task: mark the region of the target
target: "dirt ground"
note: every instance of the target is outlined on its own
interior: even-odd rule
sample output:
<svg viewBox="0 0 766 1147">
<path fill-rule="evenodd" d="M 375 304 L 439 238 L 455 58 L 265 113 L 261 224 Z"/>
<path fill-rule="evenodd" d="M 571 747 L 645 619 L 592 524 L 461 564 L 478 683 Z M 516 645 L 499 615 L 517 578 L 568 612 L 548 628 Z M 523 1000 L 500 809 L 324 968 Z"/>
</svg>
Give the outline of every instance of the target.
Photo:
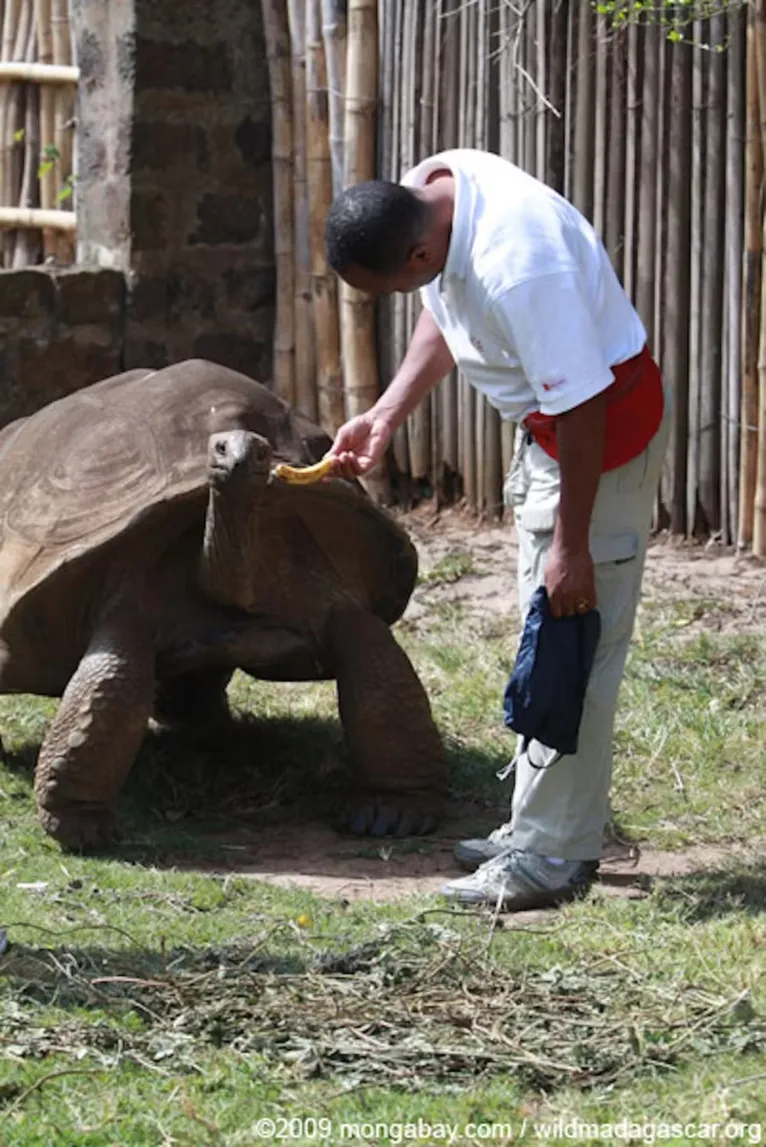
<svg viewBox="0 0 766 1147">
<path fill-rule="evenodd" d="M 437 836 L 407 843 L 348 839 L 317 823 L 274 828 L 227 838 L 221 847 L 230 855 L 229 871 L 347 902 L 359 899 L 383 902 L 418 893 L 435 893 L 444 880 L 460 873 L 452 856 L 453 844 L 463 836 L 496 827 L 492 815 L 483 827 L 476 811 L 452 807 Z M 682 543 L 660 538 L 650 548 L 644 585 L 644 601 L 655 605 L 683 601 L 682 623 L 692 631 L 696 628 L 730 633 L 752 631 L 763 614 L 766 597 L 766 564 L 723 548 Z M 480 524 L 455 510 L 435 518 L 423 512 L 402 518 L 418 548 L 425 574 L 450 554 L 471 554 L 473 571 L 450 583 L 426 580 L 415 593 L 404 619 L 422 618 L 436 603 L 460 600 L 465 609 L 497 617 L 516 614 L 515 589 L 516 540 L 511 525 Z M 681 853 L 636 850 L 618 841 L 612 841 L 605 852 L 600 876 L 606 895 L 644 896 L 653 879 L 723 866 L 735 858 L 731 848 L 698 847 Z M 531 914 L 520 914 L 522 924 Z"/>
</svg>

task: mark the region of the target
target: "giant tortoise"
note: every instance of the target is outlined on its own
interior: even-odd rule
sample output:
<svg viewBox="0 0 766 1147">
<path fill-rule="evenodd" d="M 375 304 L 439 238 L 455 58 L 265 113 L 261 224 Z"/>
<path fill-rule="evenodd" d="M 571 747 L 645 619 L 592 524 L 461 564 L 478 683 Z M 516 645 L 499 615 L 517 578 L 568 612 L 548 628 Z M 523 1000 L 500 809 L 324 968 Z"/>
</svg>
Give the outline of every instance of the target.
<svg viewBox="0 0 766 1147">
<path fill-rule="evenodd" d="M 275 463 L 313 465 L 331 446 L 325 434 L 262 385 L 220 365 L 194 359 L 154 371 L 132 370 L 69 395 L 0 431 L 0 691 L 62 697 L 40 750 L 34 786 L 42 825 L 66 848 L 97 847 L 115 835 L 114 804 L 152 718 L 164 723 L 213 722 L 226 717 L 226 685 L 237 667 L 255 678 L 284 681 L 336 679 L 339 710 L 354 776 L 345 823 L 350 832 L 381 835 L 427 832 L 435 826 L 447 787 L 444 753 L 424 689 L 389 627 L 402 615 L 415 583 L 418 557 L 405 532 L 352 481 L 334 476 L 312 485 L 291 485 L 274 477 Z"/>
</svg>

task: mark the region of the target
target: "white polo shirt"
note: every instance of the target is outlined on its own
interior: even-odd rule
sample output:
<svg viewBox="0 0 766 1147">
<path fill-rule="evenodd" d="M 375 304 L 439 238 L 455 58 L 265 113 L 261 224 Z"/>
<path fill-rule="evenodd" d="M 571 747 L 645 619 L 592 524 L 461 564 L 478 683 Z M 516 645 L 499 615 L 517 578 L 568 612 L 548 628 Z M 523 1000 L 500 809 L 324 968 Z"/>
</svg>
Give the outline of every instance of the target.
<svg viewBox="0 0 766 1147">
<path fill-rule="evenodd" d="M 593 227 L 574 207 L 553 190 L 498 155 L 471 149 L 449 150 L 428 159 L 406 174 L 401 183 L 419 188 L 436 169 L 449 168 L 455 179 L 455 205 L 448 257 L 442 274 L 420 291 L 423 304 L 432 313 L 461 372 L 505 418 L 518 421 L 534 411 L 556 416 L 582 403 L 608 387 L 614 379 L 611 367 L 639 354 L 646 342 L 646 332 L 623 288 Z"/>
</svg>

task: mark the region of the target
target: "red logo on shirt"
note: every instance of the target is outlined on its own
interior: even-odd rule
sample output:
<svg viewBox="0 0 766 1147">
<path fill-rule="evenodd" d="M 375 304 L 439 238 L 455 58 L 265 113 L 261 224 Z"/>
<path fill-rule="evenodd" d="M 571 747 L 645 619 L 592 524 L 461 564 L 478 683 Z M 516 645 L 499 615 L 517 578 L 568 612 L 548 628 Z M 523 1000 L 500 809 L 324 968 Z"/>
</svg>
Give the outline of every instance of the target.
<svg viewBox="0 0 766 1147">
<path fill-rule="evenodd" d="M 542 384 L 542 389 L 547 392 L 551 391 L 559 387 L 565 383 L 566 379 L 560 378 L 555 380 L 544 382 Z"/>
</svg>

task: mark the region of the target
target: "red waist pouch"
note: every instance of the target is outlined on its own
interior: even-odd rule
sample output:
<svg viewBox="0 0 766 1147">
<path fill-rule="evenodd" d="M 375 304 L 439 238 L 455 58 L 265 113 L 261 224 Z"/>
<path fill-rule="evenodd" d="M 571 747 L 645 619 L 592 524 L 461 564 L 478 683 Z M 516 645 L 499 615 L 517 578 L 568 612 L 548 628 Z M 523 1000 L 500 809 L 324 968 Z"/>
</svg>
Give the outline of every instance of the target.
<svg viewBox="0 0 766 1147">
<path fill-rule="evenodd" d="M 644 348 L 638 355 L 611 368 L 616 378 L 606 391 L 606 433 L 602 472 L 612 470 L 628 463 L 644 451 L 658 430 L 663 416 L 665 403 L 661 373 L 648 348 Z M 524 424 L 539 446 L 551 457 L 558 460 L 558 449 L 556 429 L 557 417 L 536 412 L 525 417 Z"/>
</svg>

